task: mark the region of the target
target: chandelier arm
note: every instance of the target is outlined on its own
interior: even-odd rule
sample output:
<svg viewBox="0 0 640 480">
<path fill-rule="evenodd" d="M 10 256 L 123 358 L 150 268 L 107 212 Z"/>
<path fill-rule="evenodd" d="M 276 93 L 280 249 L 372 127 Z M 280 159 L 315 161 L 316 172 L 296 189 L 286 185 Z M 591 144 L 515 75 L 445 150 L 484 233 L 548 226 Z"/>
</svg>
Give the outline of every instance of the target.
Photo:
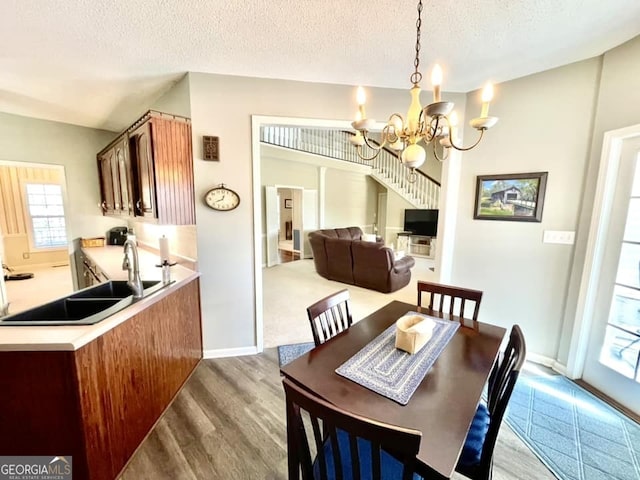
<svg viewBox="0 0 640 480">
<path fill-rule="evenodd" d="M 432 118 L 425 133 L 426 143 L 432 142 L 437 135 L 437 131 L 439 127 L 440 121 L 440 116 L 432 117 Z M 426 112 L 426 107 L 422 110 Z"/>
<path fill-rule="evenodd" d="M 436 159 L 441 162 L 445 161 L 449 156 L 448 150 L 447 148 L 443 148 L 443 152 L 445 153 L 442 158 L 438 155 L 436 146 L 436 142 L 433 142 L 433 152 Z"/>
<path fill-rule="evenodd" d="M 464 147 L 458 146 L 454 144 L 453 139 L 451 135 L 451 130 L 450 128 L 449 135 L 449 140 L 451 144 L 451 147 L 459 151 L 468 151 L 472 149 L 478 145 L 482 139 L 484 134 L 485 129 L 484 128 L 479 130 L 480 131 L 480 135 L 476 142 L 470 146 L 466 147 Z"/>
<path fill-rule="evenodd" d="M 369 142 L 373 141 L 375 140 L 370 140 L 365 133 L 362 134 L 365 143 L 367 147 L 373 150 L 375 150 L 379 152 L 384 146 L 386 142 L 384 140 L 381 144 L 375 145 Z"/>
<path fill-rule="evenodd" d="M 383 132 L 387 131 L 387 141 L 390 143 L 394 143 L 402 138 L 402 130 L 398 131 L 394 122 L 393 123 L 393 119 L 396 118 L 400 121 L 400 125 L 404 127 L 404 120 L 402 116 L 398 113 L 394 113 L 388 118 L 387 124 L 383 130 Z M 393 127 L 393 138 L 389 132 L 391 127 Z"/>
<path fill-rule="evenodd" d="M 363 153 L 362 151 L 363 149 L 361 145 L 357 145 L 356 148 L 357 153 L 360 158 L 365 161 L 371 161 L 377 157 L 382 149 L 382 148 L 378 149 L 374 149 L 374 153 L 370 157 L 366 157 Z"/>
</svg>

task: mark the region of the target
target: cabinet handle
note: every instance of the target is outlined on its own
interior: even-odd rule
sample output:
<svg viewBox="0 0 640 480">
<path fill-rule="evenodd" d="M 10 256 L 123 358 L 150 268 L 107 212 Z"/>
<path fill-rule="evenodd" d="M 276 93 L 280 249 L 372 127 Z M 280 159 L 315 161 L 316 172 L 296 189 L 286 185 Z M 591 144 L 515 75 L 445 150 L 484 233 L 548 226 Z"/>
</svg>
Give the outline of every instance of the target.
<svg viewBox="0 0 640 480">
<path fill-rule="evenodd" d="M 106 211 L 107 207 L 106 209 L 106 203 L 104 200 L 100 205 L 101 209 L 104 211 Z"/>
<path fill-rule="evenodd" d="M 136 203 L 136 208 L 138 212 L 142 212 L 141 204 L 141 200 L 138 200 Z"/>
</svg>

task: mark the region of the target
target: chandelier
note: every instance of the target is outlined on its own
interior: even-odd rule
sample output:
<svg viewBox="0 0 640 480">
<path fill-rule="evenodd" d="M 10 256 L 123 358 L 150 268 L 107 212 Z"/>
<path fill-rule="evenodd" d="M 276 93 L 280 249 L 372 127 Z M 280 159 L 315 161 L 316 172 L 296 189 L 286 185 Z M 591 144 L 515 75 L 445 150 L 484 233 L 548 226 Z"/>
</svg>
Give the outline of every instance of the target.
<svg viewBox="0 0 640 480">
<path fill-rule="evenodd" d="M 482 108 L 480 116 L 471 120 L 469 124 L 479 132 L 479 137 L 475 143 L 467 147 L 457 145 L 457 116 L 452 102 L 441 101 L 442 68 L 436 64 L 432 70 L 433 102 L 423 108 L 420 102 L 420 83 L 422 76 L 419 70 L 420 51 L 422 0 L 419 0 L 417 8 L 415 59 L 414 64 L 415 69 L 409 78 L 413 85 L 410 91 L 411 101 L 405 120 L 399 113 L 393 113 L 382 129 L 379 140 L 374 140 L 368 134 L 376 124 L 375 120 L 367 118 L 365 114 L 365 93 L 363 87 L 358 87 L 357 100 L 359 107 L 356 119 L 351 125 L 357 132 L 350 139 L 360 158 L 367 161 L 372 160 L 387 146 L 396 152 L 401 162 L 410 169 L 409 180 L 414 182 L 416 178 L 415 169 L 424 163 L 426 156 L 426 150 L 421 144 L 433 146 L 434 156 L 440 161 L 445 160 L 451 148 L 461 151 L 468 151 L 478 145 L 485 131 L 497 123 L 498 118 L 488 116 L 489 104 L 493 96 L 493 88 L 491 84 L 487 84 L 482 93 Z M 369 157 L 362 151 L 364 144 L 373 152 Z M 436 148 L 436 143 L 442 146 L 443 154 L 439 155 Z"/>
</svg>

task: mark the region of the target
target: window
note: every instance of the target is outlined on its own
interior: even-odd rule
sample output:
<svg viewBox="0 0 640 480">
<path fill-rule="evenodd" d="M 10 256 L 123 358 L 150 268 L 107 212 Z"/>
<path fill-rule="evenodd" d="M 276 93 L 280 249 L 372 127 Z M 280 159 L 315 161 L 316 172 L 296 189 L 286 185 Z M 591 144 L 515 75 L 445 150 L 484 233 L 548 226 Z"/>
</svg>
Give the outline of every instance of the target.
<svg viewBox="0 0 640 480">
<path fill-rule="evenodd" d="M 33 247 L 38 248 L 48 248 L 65 247 L 67 243 L 62 193 L 62 186 L 55 184 L 31 184 L 26 184 L 26 192 L 28 213 L 31 219 Z"/>
<path fill-rule="evenodd" d="M 640 382 L 640 159 L 636 164 L 632 191 L 628 206 L 627 216 L 611 306 L 606 332 L 606 337 L 600 358 L 601 362 L 622 374 Z"/>
</svg>

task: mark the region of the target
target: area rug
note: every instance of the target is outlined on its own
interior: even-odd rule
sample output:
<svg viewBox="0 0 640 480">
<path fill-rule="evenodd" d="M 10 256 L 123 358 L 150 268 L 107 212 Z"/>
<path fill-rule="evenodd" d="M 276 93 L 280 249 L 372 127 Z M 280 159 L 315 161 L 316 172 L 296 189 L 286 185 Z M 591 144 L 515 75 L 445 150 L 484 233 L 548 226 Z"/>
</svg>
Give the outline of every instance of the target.
<svg viewBox="0 0 640 480">
<path fill-rule="evenodd" d="M 303 343 L 284 345 L 278 346 L 278 355 L 279 363 L 280 367 L 281 367 L 294 360 L 300 356 L 306 353 L 315 347 L 315 343 L 311 342 Z"/>
<path fill-rule="evenodd" d="M 509 403 L 505 420 L 512 429 L 560 480 L 640 480 L 640 425 L 631 420 L 563 376 L 559 375 L 540 376 L 523 374 L 519 378 Z"/>
</svg>

